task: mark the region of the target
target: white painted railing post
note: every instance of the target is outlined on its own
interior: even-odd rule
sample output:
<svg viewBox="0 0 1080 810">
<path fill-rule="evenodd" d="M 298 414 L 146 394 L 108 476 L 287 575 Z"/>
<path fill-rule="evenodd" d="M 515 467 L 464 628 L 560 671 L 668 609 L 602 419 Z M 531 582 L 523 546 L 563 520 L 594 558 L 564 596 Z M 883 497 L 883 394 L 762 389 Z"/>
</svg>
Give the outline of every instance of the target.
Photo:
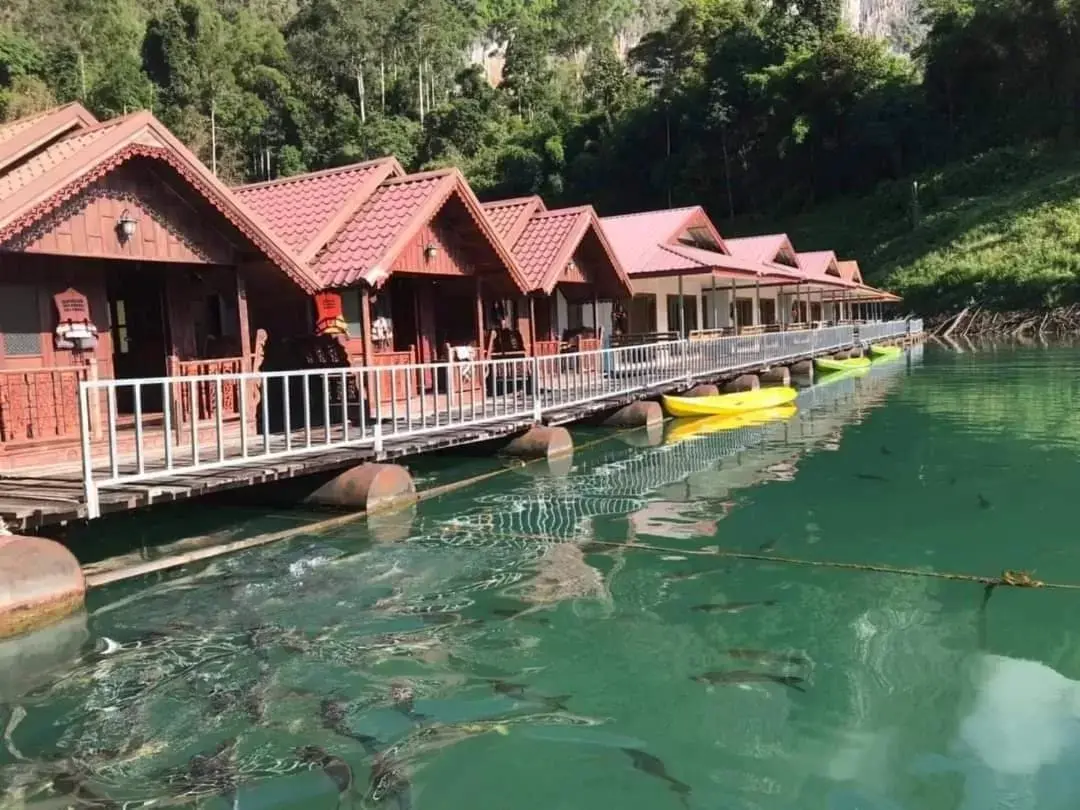
<svg viewBox="0 0 1080 810">
<path fill-rule="evenodd" d="M 540 364 L 539 357 L 534 354 L 532 358 L 532 385 L 533 407 L 533 419 L 536 424 L 540 424 L 542 417 L 542 407 L 540 385 Z"/>
<path fill-rule="evenodd" d="M 86 382 L 79 382 L 79 403 L 82 461 L 82 470 L 85 499 L 88 519 L 94 519 L 100 517 L 100 506 L 98 489 L 93 479 L 93 463 L 91 437 L 92 427 L 89 403 L 89 391 Z"/>
</svg>

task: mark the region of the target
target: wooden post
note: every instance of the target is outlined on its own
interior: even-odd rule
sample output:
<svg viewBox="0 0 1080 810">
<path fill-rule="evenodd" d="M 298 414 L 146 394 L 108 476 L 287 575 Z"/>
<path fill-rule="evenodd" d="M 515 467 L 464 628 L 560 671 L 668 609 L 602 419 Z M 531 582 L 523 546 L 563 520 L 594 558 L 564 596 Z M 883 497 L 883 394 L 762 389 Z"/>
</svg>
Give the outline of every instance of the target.
<svg viewBox="0 0 1080 810">
<path fill-rule="evenodd" d="M 732 277 L 731 284 L 731 294 L 732 298 L 731 303 L 731 321 L 733 329 L 733 333 L 737 335 L 739 327 L 738 320 L 738 309 L 737 288 L 735 279 Z"/>
<path fill-rule="evenodd" d="M 598 301 L 594 290 L 592 304 L 594 336 L 599 339 L 601 335 L 601 329 L 599 319 Z"/>
<path fill-rule="evenodd" d="M 361 324 L 363 353 L 360 366 L 374 367 L 374 357 L 370 295 L 370 288 L 366 285 L 361 288 Z M 366 389 L 360 393 L 361 401 L 367 399 L 368 410 L 369 414 L 374 415 L 381 412 L 381 405 L 371 400 L 376 390 L 374 373 L 370 372 L 360 375 Z"/>
<path fill-rule="evenodd" d="M 531 354 L 535 356 L 536 352 L 535 345 L 536 345 L 537 337 L 535 313 L 535 297 L 529 294 L 528 299 L 531 342 L 532 349 Z"/>
<path fill-rule="evenodd" d="M 760 284 L 760 276 L 755 278 L 755 311 L 752 323 L 756 326 L 762 324 L 761 313 Z"/>
<path fill-rule="evenodd" d="M 475 280 L 476 312 L 476 325 L 479 351 L 478 356 L 483 357 L 484 347 L 484 310 L 481 279 L 477 276 Z"/>
<path fill-rule="evenodd" d="M 252 337 L 250 333 L 250 327 L 247 295 L 245 282 L 238 268 L 235 268 L 235 274 L 237 297 L 237 306 L 239 325 L 240 347 L 242 358 L 241 370 L 246 373 L 251 371 L 252 355 Z"/>
<path fill-rule="evenodd" d="M 680 338 L 686 338 L 685 321 L 685 313 L 683 287 L 683 277 L 680 273 L 678 277 L 678 326 Z M 669 323 L 669 331 L 671 326 Z"/>
<path fill-rule="evenodd" d="M 100 392 L 95 391 L 95 393 L 89 396 L 88 407 L 89 405 L 91 434 L 94 440 L 98 440 L 102 437 L 101 420 L 101 409 Z M 88 359 L 87 363 L 86 380 L 92 382 L 99 379 L 99 370 L 97 357 L 92 354 Z"/>
<path fill-rule="evenodd" d="M 711 291 L 713 316 L 712 319 L 712 328 L 715 329 L 719 328 L 719 309 L 717 297 L 717 291 L 716 278 L 715 274 L 711 274 Z"/>
</svg>

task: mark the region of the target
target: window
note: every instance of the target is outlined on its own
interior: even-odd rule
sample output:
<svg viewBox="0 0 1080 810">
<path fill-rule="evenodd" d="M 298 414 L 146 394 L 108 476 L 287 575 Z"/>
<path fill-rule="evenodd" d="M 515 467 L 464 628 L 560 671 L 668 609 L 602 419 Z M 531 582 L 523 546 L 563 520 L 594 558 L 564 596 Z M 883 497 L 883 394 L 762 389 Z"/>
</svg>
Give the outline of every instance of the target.
<svg viewBox="0 0 1080 810">
<path fill-rule="evenodd" d="M 753 299 L 747 298 L 738 298 L 736 302 L 737 312 L 737 323 L 740 328 L 753 325 Z"/>
<path fill-rule="evenodd" d="M 719 251 L 719 246 L 707 228 L 703 227 L 691 227 L 686 232 L 679 240 L 681 243 L 701 249 Z"/>
<path fill-rule="evenodd" d="M 110 302 L 112 309 L 112 327 L 115 345 L 115 351 L 120 354 L 127 354 L 130 348 L 128 323 L 126 316 L 126 304 L 124 300 L 117 299 Z"/>
<path fill-rule="evenodd" d="M 585 325 L 585 304 L 571 302 L 567 302 L 567 328 L 571 330 L 582 329 Z"/>
<path fill-rule="evenodd" d="M 760 317 L 762 325 L 771 325 L 776 323 L 776 301 L 773 299 L 762 299 L 760 303 L 761 309 Z"/>
<path fill-rule="evenodd" d="M 724 304 L 724 291 L 718 290 L 703 290 L 701 304 L 703 316 L 703 324 L 705 329 L 716 329 L 722 327 L 719 321 L 723 320 Z"/>
<path fill-rule="evenodd" d="M 352 288 L 340 290 L 343 317 L 346 322 L 349 336 L 353 338 L 359 338 L 363 336 L 362 327 L 361 304 L 361 293 L 359 289 Z"/>
<path fill-rule="evenodd" d="M 684 327 L 684 334 L 697 328 L 697 304 L 696 297 L 691 296 L 667 295 L 668 332 L 680 332 L 680 326 Z M 680 298 L 682 302 L 683 323 L 680 324 L 679 306 Z"/>
<path fill-rule="evenodd" d="M 657 332 L 657 307 L 656 296 L 652 294 L 635 294 L 631 301 L 629 315 L 629 331 L 633 334 Z"/>
<path fill-rule="evenodd" d="M 42 354 L 41 335 L 41 321 L 37 288 L 30 285 L 0 285 L 0 331 L 3 337 L 3 353 L 9 356 L 33 356 Z"/>
</svg>

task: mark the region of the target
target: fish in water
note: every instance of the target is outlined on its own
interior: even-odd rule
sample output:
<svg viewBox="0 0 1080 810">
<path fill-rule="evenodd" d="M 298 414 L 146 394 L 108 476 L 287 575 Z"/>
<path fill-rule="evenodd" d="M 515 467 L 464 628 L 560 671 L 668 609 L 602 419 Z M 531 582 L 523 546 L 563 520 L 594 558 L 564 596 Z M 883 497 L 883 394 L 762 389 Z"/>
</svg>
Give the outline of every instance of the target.
<svg viewBox="0 0 1080 810">
<path fill-rule="evenodd" d="M 767 553 L 771 552 L 775 549 L 777 540 L 773 539 L 770 539 L 761 544 L 758 548 L 759 552 Z"/>
<path fill-rule="evenodd" d="M 109 810 L 122 807 L 119 803 L 108 798 L 99 793 L 87 783 L 85 776 L 74 771 L 63 771 L 52 779 L 52 788 L 62 795 L 69 797 L 73 800 L 73 805 L 79 808 L 97 808 L 97 810 Z"/>
<path fill-rule="evenodd" d="M 780 653 L 771 651 L 746 648 L 734 648 L 723 651 L 728 656 L 734 658 L 762 663 L 771 663 L 788 664 L 798 666 L 809 666 L 811 662 L 807 656 L 801 653 Z"/>
<path fill-rule="evenodd" d="M 858 473 L 855 477 L 862 480 L 882 482 L 886 482 L 889 480 L 887 477 L 871 473 Z"/>
<path fill-rule="evenodd" d="M 527 686 L 523 684 L 510 682 L 500 679 L 488 679 L 495 693 L 505 695 L 523 701 L 530 701 L 535 700 L 544 704 L 549 712 L 561 711 L 568 712 L 570 708 L 566 707 L 566 701 L 570 699 L 572 695 L 543 696 L 530 694 Z"/>
<path fill-rule="evenodd" d="M 882 447 L 881 445 L 881 454 L 887 456 L 892 454 L 892 452 L 888 447 L 883 445 Z"/>
<path fill-rule="evenodd" d="M 980 493 L 977 497 L 978 499 L 978 504 L 980 508 L 986 510 L 991 508 L 992 506 L 991 502 L 987 499 Z"/>
<path fill-rule="evenodd" d="M 381 753 L 375 755 L 372 765 L 367 799 L 375 806 L 391 800 L 395 803 L 398 810 L 411 810 L 412 805 L 411 794 L 411 785 L 403 766 L 389 754 Z"/>
<path fill-rule="evenodd" d="M 712 603 L 700 604 L 690 608 L 696 612 L 719 613 L 740 613 L 755 607 L 772 607 L 779 603 L 775 600 L 762 600 L 764 601 L 748 602 Z"/>
<path fill-rule="evenodd" d="M 391 685 L 390 695 L 394 708 L 415 723 L 422 723 L 428 721 L 431 717 L 416 712 L 414 708 L 415 693 L 411 685 L 403 683 L 396 683 Z"/>
<path fill-rule="evenodd" d="M 688 798 L 691 791 L 690 787 L 671 776 L 668 772 L 666 766 L 662 760 L 655 756 L 639 749 L 631 748 L 620 749 L 631 759 L 634 768 L 668 783 L 670 789 L 679 795 L 684 806 L 688 806 Z"/>
<path fill-rule="evenodd" d="M 806 681 L 802 677 L 750 671 L 746 670 L 733 670 L 729 671 L 712 671 L 691 677 L 694 681 L 707 684 L 729 684 L 733 685 L 770 682 L 780 684 L 802 692 L 806 691 L 802 684 Z"/>
<path fill-rule="evenodd" d="M 511 620 L 518 619 L 544 625 L 550 625 L 550 619 L 543 617 L 534 615 L 528 612 L 528 609 L 523 610 L 505 609 L 496 609 L 491 612 L 497 616 Z"/>
<path fill-rule="evenodd" d="M 337 786 L 340 794 L 345 795 L 353 789 L 354 783 L 354 777 L 351 767 L 341 758 L 330 754 L 320 747 L 311 745 L 297 749 L 296 754 L 299 761 L 312 767 L 319 767 Z"/>
<path fill-rule="evenodd" d="M 377 748 L 378 742 L 374 737 L 353 732 L 346 723 L 347 713 L 347 702 L 340 699 L 328 699 L 322 701 L 320 707 L 320 713 L 323 719 L 323 727 L 339 735 L 359 742 L 369 754 L 374 753 Z"/>
</svg>

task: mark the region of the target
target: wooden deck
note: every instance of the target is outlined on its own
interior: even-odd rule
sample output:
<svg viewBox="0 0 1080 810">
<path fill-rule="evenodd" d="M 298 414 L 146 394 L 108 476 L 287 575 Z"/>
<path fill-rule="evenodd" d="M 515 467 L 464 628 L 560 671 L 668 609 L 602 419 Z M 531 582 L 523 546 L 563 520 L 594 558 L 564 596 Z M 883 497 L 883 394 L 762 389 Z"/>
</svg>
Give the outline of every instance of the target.
<svg viewBox="0 0 1080 810">
<path fill-rule="evenodd" d="M 270 434 L 270 451 L 290 452 L 289 457 L 263 457 L 243 462 L 239 421 L 227 425 L 226 437 L 220 449 L 211 429 L 199 443 L 199 459 L 211 462 L 222 456 L 231 463 L 221 468 L 179 472 L 131 484 L 101 487 L 98 496 L 103 515 L 342 469 L 377 458 L 374 447 L 369 444 L 345 447 L 325 445 L 326 435 L 318 425 L 311 430 L 310 447 L 304 430 Z M 69 459 L 0 474 L 0 519 L 10 532 L 24 532 L 88 518 L 80 461 Z M 534 423 L 531 417 L 521 415 L 489 422 L 396 437 L 392 435 L 392 422 L 384 422 L 383 448 L 378 460 L 400 459 L 443 449 L 520 434 Z M 687 381 L 681 380 L 546 411 L 545 424 L 564 425 L 584 420 L 636 401 L 683 389 Z M 143 462 L 145 472 L 166 470 L 163 441 L 148 445 Z M 94 479 L 109 479 L 112 466 L 104 446 L 94 446 Z M 133 452 L 122 452 L 114 468 L 121 473 L 136 471 L 137 465 Z M 191 460 L 191 443 L 173 445 L 174 462 L 186 466 Z M 248 425 L 246 439 L 253 452 L 263 452 L 265 438 Z M 734 376 L 730 374 L 695 376 L 691 382 L 713 381 Z M 343 438 L 340 423 L 330 429 L 332 441 Z M 490 408 L 495 408 L 495 399 L 486 398 Z M 741 368 L 740 373 L 762 369 Z M 412 420 L 416 426 L 416 408 Z"/>
</svg>

